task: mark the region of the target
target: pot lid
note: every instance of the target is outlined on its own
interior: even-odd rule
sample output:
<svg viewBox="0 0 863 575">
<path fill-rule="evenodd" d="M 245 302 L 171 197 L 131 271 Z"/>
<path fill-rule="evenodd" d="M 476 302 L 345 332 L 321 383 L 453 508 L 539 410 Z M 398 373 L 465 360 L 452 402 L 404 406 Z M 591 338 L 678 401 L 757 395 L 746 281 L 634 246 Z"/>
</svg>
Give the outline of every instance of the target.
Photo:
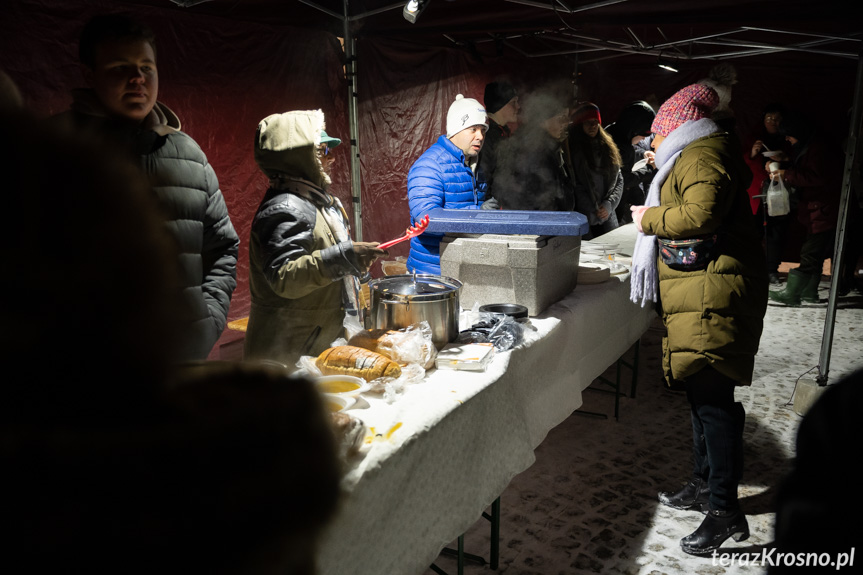
<svg viewBox="0 0 863 575">
<path fill-rule="evenodd" d="M 443 299 L 454 292 L 458 292 L 462 286 L 461 282 L 452 278 L 428 274 L 408 274 L 402 275 L 389 276 L 369 281 L 369 288 L 383 296 L 392 297 L 399 299 L 409 299 L 413 301 Z"/>
</svg>

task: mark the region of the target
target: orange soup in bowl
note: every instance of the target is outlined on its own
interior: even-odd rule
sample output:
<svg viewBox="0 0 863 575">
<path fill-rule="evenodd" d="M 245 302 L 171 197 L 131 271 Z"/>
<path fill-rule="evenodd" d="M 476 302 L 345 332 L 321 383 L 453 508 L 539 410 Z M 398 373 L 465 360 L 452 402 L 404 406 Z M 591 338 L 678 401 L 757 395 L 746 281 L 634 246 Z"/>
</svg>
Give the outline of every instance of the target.
<svg viewBox="0 0 863 575">
<path fill-rule="evenodd" d="M 335 393 L 335 394 L 355 391 L 361 387 L 360 384 L 354 381 L 343 379 L 336 379 L 332 380 L 322 381 L 320 384 L 321 391 L 327 393 Z"/>
</svg>

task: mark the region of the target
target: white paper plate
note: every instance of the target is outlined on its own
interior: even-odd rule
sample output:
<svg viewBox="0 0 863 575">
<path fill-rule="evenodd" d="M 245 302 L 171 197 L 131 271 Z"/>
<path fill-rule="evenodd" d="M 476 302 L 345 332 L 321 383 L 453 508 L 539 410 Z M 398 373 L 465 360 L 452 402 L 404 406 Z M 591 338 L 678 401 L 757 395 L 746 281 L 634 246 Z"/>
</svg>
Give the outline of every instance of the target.
<svg viewBox="0 0 863 575">
<path fill-rule="evenodd" d="M 363 379 L 358 377 L 343 375 L 331 375 L 318 377 L 315 382 L 321 392 L 327 394 L 348 397 L 355 397 L 364 392 L 368 391 L 370 387 L 368 383 Z M 344 388 L 344 391 L 336 391 L 339 387 Z"/>
<path fill-rule="evenodd" d="M 335 412 L 347 410 L 356 403 L 356 397 L 344 396 L 324 393 L 323 396 L 325 405 L 328 411 Z"/>
<path fill-rule="evenodd" d="M 778 156 L 783 152 L 780 151 L 765 151 L 761 154 L 765 157 L 770 158 Z"/>
<path fill-rule="evenodd" d="M 634 163 L 631 169 L 632 172 L 638 171 L 648 164 L 648 160 L 645 158 Z"/>
<path fill-rule="evenodd" d="M 608 280 L 611 275 L 609 266 L 603 263 L 595 262 L 579 262 L 578 283 L 584 285 L 601 283 Z"/>
</svg>

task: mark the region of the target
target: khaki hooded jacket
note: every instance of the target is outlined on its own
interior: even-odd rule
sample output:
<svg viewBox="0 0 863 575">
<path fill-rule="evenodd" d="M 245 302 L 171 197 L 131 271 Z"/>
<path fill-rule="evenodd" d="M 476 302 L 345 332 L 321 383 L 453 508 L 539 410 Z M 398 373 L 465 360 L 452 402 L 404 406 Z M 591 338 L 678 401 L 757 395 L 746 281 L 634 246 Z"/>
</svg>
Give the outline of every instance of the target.
<svg viewBox="0 0 863 575">
<path fill-rule="evenodd" d="M 328 224 L 324 211 L 341 214 L 343 230 L 347 230 L 348 218 L 337 199 L 325 192 L 331 182 L 316 154 L 325 117 L 319 110 L 275 114 L 264 119 L 259 126 L 255 144 L 255 160 L 272 182 L 259 206 L 252 223 L 249 247 L 251 308 L 244 346 L 246 359 L 264 359 L 278 361 L 293 369 L 301 355 L 317 355 L 343 334 L 345 277 L 362 275 L 350 240 L 337 240 L 339 233 Z"/>
<path fill-rule="evenodd" d="M 660 260 L 658 264 L 661 313 L 668 335 L 663 341 L 663 368 L 668 384 L 683 380 L 709 365 L 742 385 L 750 385 L 766 309 L 768 285 L 763 251 L 756 230 L 746 191 L 751 179 L 751 174 L 733 137 L 726 133 L 719 132 L 696 140 L 685 147 L 661 189 L 660 206 L 646 211 L 641 223 L 645 234 L 672 239 L 686 239 L 715 232 L 719 234 L 719 255 L 710 261 L 705 269 L 689 271 L 671 269 Z"/>
</svg>

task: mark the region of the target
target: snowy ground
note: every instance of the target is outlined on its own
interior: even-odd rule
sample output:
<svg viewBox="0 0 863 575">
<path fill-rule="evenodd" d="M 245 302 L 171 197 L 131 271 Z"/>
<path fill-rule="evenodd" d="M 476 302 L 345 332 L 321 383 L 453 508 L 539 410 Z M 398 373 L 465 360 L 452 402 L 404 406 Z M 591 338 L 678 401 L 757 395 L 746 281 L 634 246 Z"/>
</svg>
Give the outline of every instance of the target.
<svg viewBox="0 0 863 575">
<path fill-rule="evenodd" d="M 613 396 L 586 389 L 584 407 L 552 431 L 537 450 L 537 463 L 514 479 L 501 497 L 502 509 L 500 565 L 496 572 L 485 566 L 467 563 L 465 574 L 569 575 L 578 573 L 673 575 L 741 573 L 765 574 L 764 566 L 739 564 L 739 560 L 769 547 L 773 539 L 773 499 L 777 484 L 790 468 L 797 427 L 801 418 L 790 405 L 797 378 L 816 376 L 827 309 L 826 304 L 792 308 L 770 305 L 765 318 L 765 327 L 755 368 L 754 383 L 750 388 L 738 388 L 737 398 L 746 407 L 745 448 L 745 476 L 740 489 L 741 503 L 750 523 L 751 537 L 745 542 L 728 541 L 722 549 L 735 553 L 738 563 L 721 565 L 708 558 L 691 557 L 680 550 L 679 539 L 697 528 L 703 517 L 700 513 L 675 510 L 658 505 L 656 492 L 676 487 L 686 480 L 691 468 L 691 428 L 685 395 L 665 390 L 659 369 L 661 324 L 657 322 L 642 339 L 637 398 L 622 397 L 619 422 L 613 419 Z M 863 296 L 854 292 L 838 300 L 828 382 L 833 383 L 863 364 Z M 489 556 L 489 523 L 480 519 L 466 535 L 466 552 Z M 442 556 L 435 564 L 451 574 L 457 573 L 454 559 Z M 823 282 L 820 296 L 828 297 L 828 281 Z M 600 412 L 610 416 L 606 419 L 581 412 Z"/>
</svg>

